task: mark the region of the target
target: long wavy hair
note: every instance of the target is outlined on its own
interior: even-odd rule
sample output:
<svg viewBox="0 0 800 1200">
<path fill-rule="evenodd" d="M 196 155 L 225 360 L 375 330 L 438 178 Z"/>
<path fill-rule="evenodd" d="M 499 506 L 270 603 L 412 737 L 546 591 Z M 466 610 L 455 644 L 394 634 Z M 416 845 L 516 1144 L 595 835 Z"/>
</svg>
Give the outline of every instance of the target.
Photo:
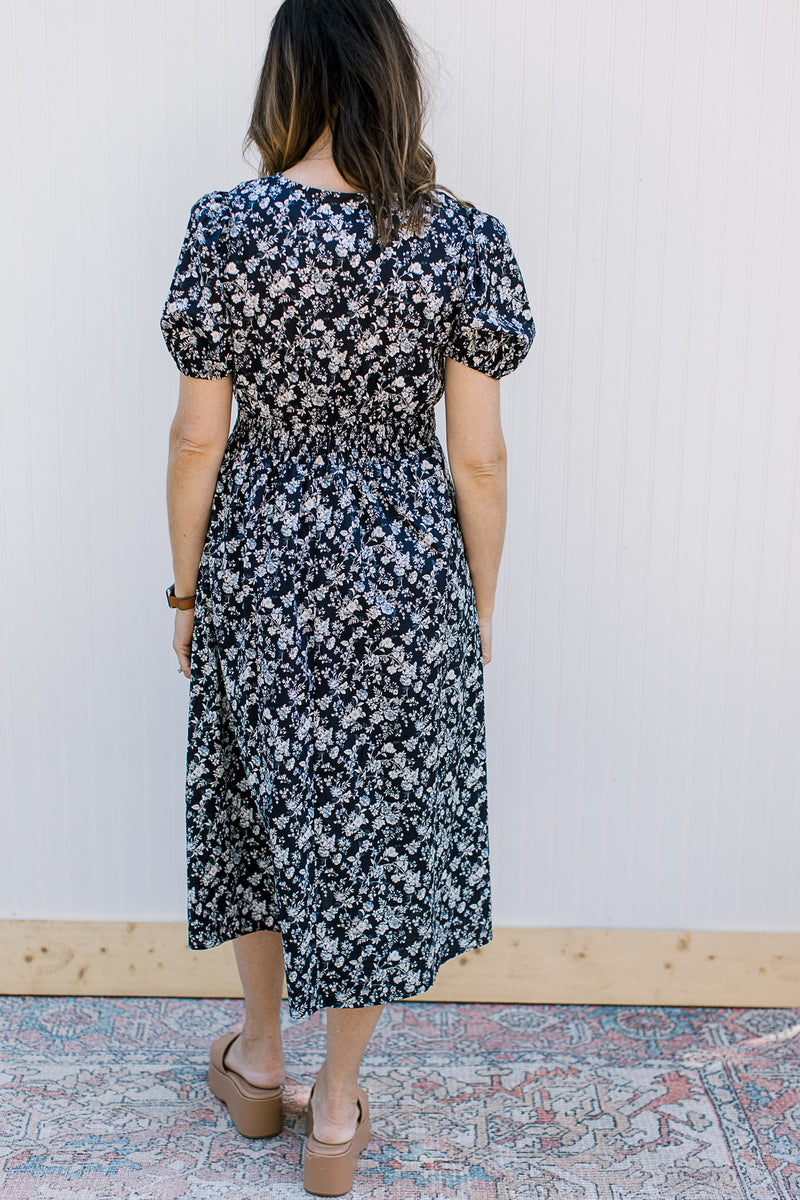
<svg viewBox="0 0 800 1200">
<path fill-rule="evenodd" d="M 391 0 L 284 0 L 274 16 L 243 151 L 255 146 L 260 157 L 260 177 L 287 170 L 303 157 L 328 126 L 331 131 L 331 152 L 338 171 L 354 189 L 364 192 L 373 218 L 376 240 L 385 247 L 405 220 L 411 233 L 421 233 L 427 209 L 438 203 L 435 188 L 456 195 L 436 182 L 434 155 L 421 137 L 427 109 L 418 50 Z"/>
</svg>

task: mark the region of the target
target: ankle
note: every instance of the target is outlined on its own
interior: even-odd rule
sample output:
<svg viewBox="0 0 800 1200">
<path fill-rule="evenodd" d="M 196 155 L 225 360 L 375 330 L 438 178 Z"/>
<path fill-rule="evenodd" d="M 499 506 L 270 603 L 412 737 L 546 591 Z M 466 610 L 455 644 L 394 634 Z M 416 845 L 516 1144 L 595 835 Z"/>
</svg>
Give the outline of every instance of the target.
<svg viewBox="0 0 800 1200">
<path fill-rule="evenodd" d="M 326 1062 L 324 1062 L 317 1075 L 317 1089 L 323 1091 L 327 1099 L 334 1104 L 341 1106 L 347 1105 L 357 1099 L 358 1079 L 351 1076 L 334 1076 L 330 1073 Z"/>
<path fill-rule="evenodd" d="M 282 1043 L 282 1036 L 280 1022 L 245 1022 L 239 1036 L 242 1043 L 247 1047 L 260 1048 L 267 1046 L 280 1048 Z"/>
</svg>

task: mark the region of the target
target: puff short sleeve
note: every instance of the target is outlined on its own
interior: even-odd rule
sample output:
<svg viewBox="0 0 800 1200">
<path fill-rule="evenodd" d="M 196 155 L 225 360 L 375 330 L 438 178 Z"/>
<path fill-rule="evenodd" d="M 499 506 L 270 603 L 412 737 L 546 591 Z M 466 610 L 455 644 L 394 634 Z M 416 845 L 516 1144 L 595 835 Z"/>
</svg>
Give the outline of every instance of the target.
<svg viewBox="0 0 800 1200">
<path fill-rule="evenodd" d="M 445 355 L 497 379 L 514 371 L 528 354 L 535 334 L 535 327 L 523 278 L 505 227 L 499 219 L 478 209 L 471 209 L 467 211 L 468 231 L 462 249 L 458 272 L 460 297 L 445 347 Z"/>
<path fill-rule="evenodd" d="M 167 347 L 182 374 L 195 378 L 214 379 L 223 378 L 233 373 L 232 341 L 228 310 L 223 284 L 226 255 L 226 235 L 229 217 L 226 193 L 218 191 L 205 194 L 192 206 L 185 235 L 160 321 L 160 327 Z"/>
</svg>

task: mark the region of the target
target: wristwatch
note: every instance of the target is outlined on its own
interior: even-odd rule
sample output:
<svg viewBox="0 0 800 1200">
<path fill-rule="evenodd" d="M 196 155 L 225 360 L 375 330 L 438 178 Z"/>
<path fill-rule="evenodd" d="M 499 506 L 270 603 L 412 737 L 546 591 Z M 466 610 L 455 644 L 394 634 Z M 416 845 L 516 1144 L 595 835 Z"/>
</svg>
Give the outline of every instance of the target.
<svg viewBox="0 0 800 1200">
<path fill-rule="evenodd" d="M 184 597 L 176 597 L 174 581 L 166 590 L 166 594 L 169 606 L 172 608 L 186 609 L 193 608 L 195 603 L 195 595 Z"/>
</svg>

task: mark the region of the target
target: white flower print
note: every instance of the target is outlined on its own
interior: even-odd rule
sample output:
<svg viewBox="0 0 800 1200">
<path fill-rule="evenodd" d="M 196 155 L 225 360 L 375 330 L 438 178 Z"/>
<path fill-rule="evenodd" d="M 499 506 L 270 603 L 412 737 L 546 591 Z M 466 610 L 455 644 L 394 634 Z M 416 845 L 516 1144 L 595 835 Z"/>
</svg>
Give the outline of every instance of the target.
<svg viewBox="0 0 800 1200">
<path fill-rule="evenodd" d="M 308 187 L 276 174 L 203 195 L 194 205 L 160 322 L 166 344 L 181 372 L 201 379 L 232 377 L 239 412 L 220 466 L 197 580 L 185 773 L 189 947 L 204 949 L 257 929 L 282 932 L 290 1014 L 299 1019 L 325 1007 L 365 1006 L 415 995 L 431 986 L 443 961 L 492 940 L 482 660 L 475 599 L 456 513 L 454 486 L 435 430 L 434 407 L 442 395 L 445 355 L 499 379 L 517 367 L 531 348 L 535 329 L 522 276 L 502 222 L 439 191 L 421 236 L 403 230 L 386 248 L 376 244 L 366 197 Z"/>
</svg>

